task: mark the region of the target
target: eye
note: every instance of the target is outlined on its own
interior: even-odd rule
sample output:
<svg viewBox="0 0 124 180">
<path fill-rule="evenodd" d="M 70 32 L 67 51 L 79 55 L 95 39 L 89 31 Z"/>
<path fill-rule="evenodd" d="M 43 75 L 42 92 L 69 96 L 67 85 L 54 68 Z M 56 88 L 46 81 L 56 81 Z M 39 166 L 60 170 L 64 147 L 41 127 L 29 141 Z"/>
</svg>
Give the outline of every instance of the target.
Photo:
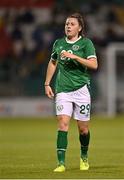
<svg viewBox="0 0 124 180">
<path fill-rule="evenodd" d="M 73 26 L 76 24 L 72 23 L 70 24 Z"/>
</svg>

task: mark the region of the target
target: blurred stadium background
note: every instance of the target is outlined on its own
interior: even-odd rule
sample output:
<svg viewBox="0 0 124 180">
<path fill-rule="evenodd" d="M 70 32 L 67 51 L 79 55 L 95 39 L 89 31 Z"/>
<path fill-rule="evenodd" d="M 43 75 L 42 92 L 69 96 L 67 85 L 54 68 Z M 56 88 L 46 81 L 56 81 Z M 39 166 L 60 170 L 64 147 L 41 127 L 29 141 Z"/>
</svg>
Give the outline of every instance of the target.
<svg viewBox="0 0 124 180">
<path fill-rule="evenodd" d="M 0 143 L 0 178 L 82 178 L 124 178 L 124 133 L 123 129 L 124 125 L 124 47 L 124 1 L 122 0 L 40 0 L 0 0 Z M 92 71 L 92 83 L 91 81 L 93 102 L 92 111 L 93 116 L 91 123 L 91 130 L 92 134 L 90 150 L 90 155 L 91 167 L 89 171 L 83 174 L 78 170 L 79 146 L 78 138 L 74 140 L 74 137 L 78 137 L 74 122 L 71 123 L 69 138 L 69 148 L 67 154 L 68 171 L 62 175 L 56 175 L 51 172 L 56 165 L 55 155 L 56 122 L 54 116 L 54 103 L 46 97 L 44 93 L 44 81 L 48 62 L 50 57 L 52 45 L 55 39 L 63 36 L 64 30 L 64 21 L 67 15 L 76 11 L 83 13 L 85 17 L 86 31 L 87 36 L 93 40 L 96 48 L 99 64 L 99 68 L 96 72 Z M 51 86 L 54 87 L 54 78 Z"/>
<path fill-rule="evenodd" d="M 18 0 L 1 0 L 0 3 L 0 115 L 39 115 L 43 116 L 49 113 L 50 115 L 54 113 L 52 102 L 45 98 L 43 85 L 47 66 L 50 56 L 52 45 L 55 39 L 63 36 L 64 28 L 64 21 L 68 14 L 77 11 L 84 14 L 86 27 L 86 35 L 93 40 L 95 44 L 99 63 L 99 68 L 97 72 L 92 72 L 92 84 L 93 108 L 92 112 L 100 114 L 104 114 L 113 115 L 124 112 L 124 85 L 123 81 L 124 77 L 124 19 L 124 4 L 123 0 L 110 0 L 112 1 L 103 0 L 99 1 L 95 0 L 80 0 L 76 1 L 72 0 Z M 113 58 L 116 60 L 108 60 Z M 117 43 L 121 44 L 119 47 Z M 114 45 L 114 51 L 112 50 Z M 111 61 L 110 65 L 108 61 Z M 113 61 L 116 65 L 114 66 Z"/>
</svg>

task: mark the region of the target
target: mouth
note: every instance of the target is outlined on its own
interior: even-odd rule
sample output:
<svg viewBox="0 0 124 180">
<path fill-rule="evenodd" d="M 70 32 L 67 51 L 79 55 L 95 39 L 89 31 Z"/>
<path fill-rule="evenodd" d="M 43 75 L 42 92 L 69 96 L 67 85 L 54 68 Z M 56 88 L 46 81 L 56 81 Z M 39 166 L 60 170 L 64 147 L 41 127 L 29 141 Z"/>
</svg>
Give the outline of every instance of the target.
<svg viewBox="0 0 124 180">
<path fill-rule="evenodd" d="M 71 33 L 71 29 L 70 31 L 68 28 L 67 33 Z"/>
</svg>

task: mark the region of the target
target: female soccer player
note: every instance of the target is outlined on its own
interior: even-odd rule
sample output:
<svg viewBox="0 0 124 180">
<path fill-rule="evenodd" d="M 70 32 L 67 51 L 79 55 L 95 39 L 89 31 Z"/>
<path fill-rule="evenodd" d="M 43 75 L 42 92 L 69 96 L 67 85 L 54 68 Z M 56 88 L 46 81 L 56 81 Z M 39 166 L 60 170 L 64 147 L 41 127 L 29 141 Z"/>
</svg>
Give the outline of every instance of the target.
<svg viewBox="0 0 124 180">
<path fill-rule="evenodd" d="M 45 91 L 46 95 L 50 98 L 54 97 L 53 91 L 50 86 L 50 83 L 53 76 L 57 66 L 58 68 L 58 72 L 56 80 L 55 96 L 56 112 L 58 123 L 57 146 L 57 150 L 58 164 L 54 172 L 64 172 L 66 168 L 65 167 L 65 154 L 67 147 L 67 141 L 68 143 L 67 137 L 69 125 L 70 120 L 72 116 L 77 122 L 79 133 L 80 148 L 81 152 L 80 161 L 80 170 L 89 170 L 88 155 L 88 149 L 90 137 L 90 133 L 88 125 L 89 125 L 90 115 L 91 101 L 89 89 L 90 83 L 90 77 L 88 69 L 97 69 L 98 65 L 94 46 L 91 40 L 84 36 L 84 22 L 82 17 L 80 13 L 75 13 L 67 17 L 65 24 L 65 37 L 60 39 L 56 40 L 53 46 L 53 50 L 51 56 L 47 69 L 45 84 Z"/>
</svg>

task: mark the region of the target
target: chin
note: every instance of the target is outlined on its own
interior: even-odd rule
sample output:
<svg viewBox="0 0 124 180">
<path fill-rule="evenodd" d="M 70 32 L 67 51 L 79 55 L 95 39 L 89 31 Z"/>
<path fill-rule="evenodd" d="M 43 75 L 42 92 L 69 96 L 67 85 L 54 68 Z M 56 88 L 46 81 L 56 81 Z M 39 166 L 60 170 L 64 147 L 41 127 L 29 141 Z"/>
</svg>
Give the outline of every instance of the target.
<svg viewBox="0 0 124 180">
<path fill-rule="evenodd" d="M 68 40 L 69 39 L 72 39 L 73 36 L 71 35 L 67 35 Z"/>
</svg>

